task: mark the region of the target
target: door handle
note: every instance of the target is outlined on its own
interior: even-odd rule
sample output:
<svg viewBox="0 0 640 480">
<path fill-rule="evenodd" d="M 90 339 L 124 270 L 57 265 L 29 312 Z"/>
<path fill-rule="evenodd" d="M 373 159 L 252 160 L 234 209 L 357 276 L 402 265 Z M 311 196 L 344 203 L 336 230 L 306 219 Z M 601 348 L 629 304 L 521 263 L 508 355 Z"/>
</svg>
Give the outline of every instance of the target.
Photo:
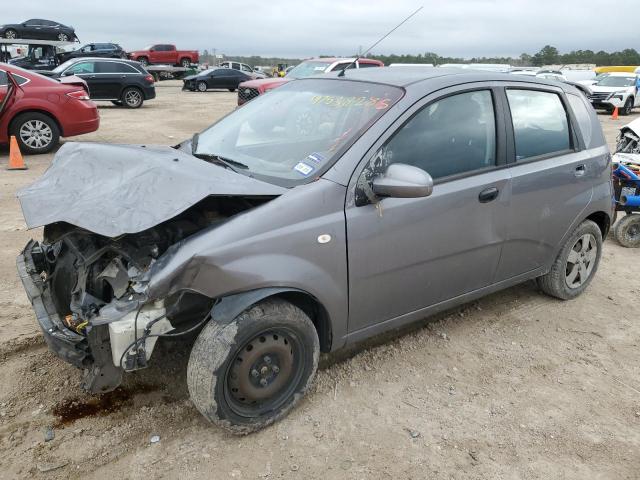
<svg viewBox="0 0 640 480">
<path fill-rule="evenodd" d="M 480 203 L 487 203 L 494 200 L 498 197 L 499 193 L 499 191 L 497 187 L 490 187 L 480 192 L 478 199 L 479 199 Z"/>
<path fill-rule="evenodd" d="M 584 175 L 586 171 L 586 166 L 585 164 L 581 164 L 576 167 L 574 173 L 575 177 L 579 177 L 584 176 Z"/>
</svg>

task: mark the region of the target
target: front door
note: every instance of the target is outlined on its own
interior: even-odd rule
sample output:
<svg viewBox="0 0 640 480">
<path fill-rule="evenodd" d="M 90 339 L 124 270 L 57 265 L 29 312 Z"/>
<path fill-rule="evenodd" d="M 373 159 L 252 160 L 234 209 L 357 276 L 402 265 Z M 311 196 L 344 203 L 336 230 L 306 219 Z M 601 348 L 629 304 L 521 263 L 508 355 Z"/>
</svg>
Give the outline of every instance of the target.
<svg viewBox="0 0 640 480">
<path fill-rule="evenodd" d="M 353 200 L 348 200 L 345 208 L 348 241 L 350 332 L 355 332 L 490 285 L 493 280 L 506 232 L 505 217 L 509 199 L 509 172 L 501 167 L 504 159 L 503 119 L 501 114 L 496 115 L 496 93 L 487 87 L 468 91 L 453 91 L 438 98 L 426 99 L 414 108 L 410 118 L 383 142 L 359 176 Z M 368 181 L 391 163 L 404 163 L 420 167 L 431 175 L 435 182 L 432 195 L 422 198 L 372 198 Z"/>
<path fill-rule="evenodd" d="M 89 94 L 92 99 L 96 99 L 105 98 L 105 94 L 103 86 L 96 76 L 96 62 L 88 60 L 84 60 L 73 64 L 62 74 L 66 75 L 73 74 L 85 80 L 89 89 Z"/>
</svg>

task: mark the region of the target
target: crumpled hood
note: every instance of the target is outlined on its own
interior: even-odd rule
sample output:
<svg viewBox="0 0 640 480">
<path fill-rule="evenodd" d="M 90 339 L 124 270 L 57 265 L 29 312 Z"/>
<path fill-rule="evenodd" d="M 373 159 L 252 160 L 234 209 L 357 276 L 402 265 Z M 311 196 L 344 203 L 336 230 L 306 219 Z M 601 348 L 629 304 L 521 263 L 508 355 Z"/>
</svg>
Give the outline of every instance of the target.
<svg viewBox="0 0 640 480">
<path fill-rule="evenodd" d="M 115 237 L 123 234 L 143 231 L 174 217 L 196 203 L 210 195 L 239 196 L 278 196 L 285 192 L 284 188 L 260 181 L 204 161 L 171 147 L 151 146 L 108 145 L 91 143 L 66 143 L 58 152 L 48 170 L 33 184 L 20 190 L 17 194 L 28 229 L 59 222 L 66 222 L 104 236 Z"/>
</svg>

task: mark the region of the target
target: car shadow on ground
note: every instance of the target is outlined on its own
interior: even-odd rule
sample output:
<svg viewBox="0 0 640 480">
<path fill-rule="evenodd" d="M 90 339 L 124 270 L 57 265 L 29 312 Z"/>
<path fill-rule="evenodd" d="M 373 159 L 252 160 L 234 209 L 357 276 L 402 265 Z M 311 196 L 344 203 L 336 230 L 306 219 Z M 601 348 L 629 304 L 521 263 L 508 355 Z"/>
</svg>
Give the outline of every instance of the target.
<svg viewBox="0 0 640 480">
<path fill-rule="evenodd" d="M 483 310 L 494 309 L 501 310 L 501 305 L 510 304 L 514 301 L 525 303 L 529 301 L 533 301 L 541 295 L 534 280 L 530 281 L 487 296 L 481 299 L 438 313 L 406 326 L 380 334 L 371 338 L 331 353 L 321 355 L 319 365 L 320 372 L 348 360 L 369 349 L 398 342 L 404 337 L 425 329 L 433 330 L 433 326 L 444 319 L 454 318 L 457 325 L 475 321 L 474 312 L 480 304 Z M 138 387 L 145 389 L 150 385 L 154 385 L 162 392 L 165 399 L 169 401 L 187 400 L 189 396 L 186 379 L 189 354 L 199 332 L 195 332 L 182 339 L 161 338 L 156 345 L 148 368 L 124 375 L 123 388 L 134 393 Z M 559 301 L 548 297 L 549 302 Z"/>
</svg>

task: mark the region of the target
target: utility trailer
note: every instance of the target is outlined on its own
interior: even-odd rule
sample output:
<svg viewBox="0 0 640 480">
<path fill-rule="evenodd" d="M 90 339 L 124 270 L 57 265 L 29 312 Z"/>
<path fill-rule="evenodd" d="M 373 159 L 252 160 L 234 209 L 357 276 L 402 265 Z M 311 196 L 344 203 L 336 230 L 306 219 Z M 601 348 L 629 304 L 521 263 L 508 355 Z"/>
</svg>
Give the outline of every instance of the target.
<svg viewBox="0 0 640 480">
<path fill-rule="evenodd" d="M 8 63 L 13 58 L 10 51 L 10 47 L 26 47 L 26 55 L 14 58 L 24 57 L 25 62 L 17 62 L 15 66 L 31 69 L 54 69 L 59 63 L 59 53 L 65 51 L 65 47 L 74 46 L 76 42 L 68 41 L 34 40 L 35 39 L 12 39 L 0 38 L 0 62 Z"/>
<path fill-rule="evenodd" d="M 155 81 L 174 79 L 181 79 L 187 76 L 192 75 L 197 73 L 197 69 L 190 67 L 179 67 L 167 64 L 159 64 L 155 65 L 148 65 L 144 68 L 154 77 Z"/>
</svg>

